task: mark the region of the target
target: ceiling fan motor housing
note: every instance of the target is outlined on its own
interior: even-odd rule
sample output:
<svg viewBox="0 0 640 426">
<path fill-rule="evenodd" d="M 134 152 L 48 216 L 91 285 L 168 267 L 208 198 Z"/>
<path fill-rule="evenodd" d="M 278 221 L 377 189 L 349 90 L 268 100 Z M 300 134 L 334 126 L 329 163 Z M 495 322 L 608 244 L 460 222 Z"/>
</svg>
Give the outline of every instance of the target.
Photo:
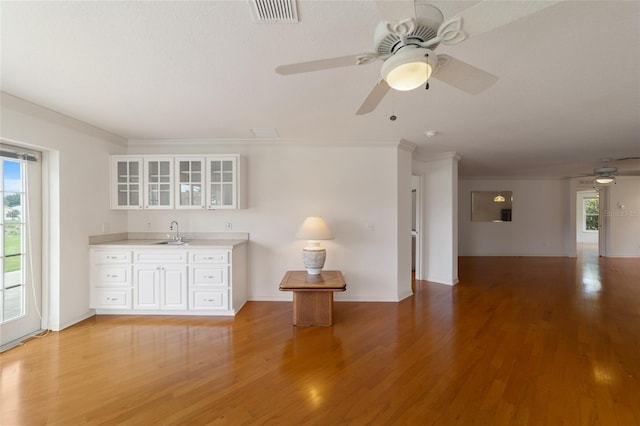
<svg viewBox="0 0 640 426">
<path fill-rule="evenodd" d="M 594 175 L 607 176 L 613 175 L 617 172 L 617 168 L 615 167 L 602 167 L 594 169 Z"/>
<path fill-rule="evenodd" d="M 407 35 L 407 45 L 417 45 L 436 37 L 438 30 L 444 19 L 442 12 L 437 8 L 431 5 L 416 2 L 415 7 L 416 17 L 416 26 L 414 30 Z M 376 52 L 381 55 L 388 55 L 397 53 L 401 48 L 405 46 L 398 35 L 389 31 L 385 22 L 380 22 L 377 27 L 374 36 L 374 44 Z M 437 44 L 430 46 L 430 49 L 435 49 Z"/>
</svg>

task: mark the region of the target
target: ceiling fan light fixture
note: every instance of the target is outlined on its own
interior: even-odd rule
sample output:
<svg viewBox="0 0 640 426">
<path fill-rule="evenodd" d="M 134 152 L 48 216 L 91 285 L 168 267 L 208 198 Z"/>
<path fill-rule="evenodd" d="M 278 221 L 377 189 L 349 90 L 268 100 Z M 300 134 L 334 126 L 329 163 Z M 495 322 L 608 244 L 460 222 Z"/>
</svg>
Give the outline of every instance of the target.
<svg viewBox="0 0 640 426">
<path fill-rule="evenodd" d="M 403 91 L 409 91 L 421 86 L 429 79 L 435 67 L 437 59 L 435 54 L 431 51 L 427 49 L 407 46 L 384 62 L 381 71 L 382 77 L 392 89 Z"/>
<path fill-rule="evenodd" d="M 615 181 L 615 177 L 613 176 L 600 176 L 596 178 L 595 181 L 598 184 L 609 184 L 614 182 Z"/>
</svg>

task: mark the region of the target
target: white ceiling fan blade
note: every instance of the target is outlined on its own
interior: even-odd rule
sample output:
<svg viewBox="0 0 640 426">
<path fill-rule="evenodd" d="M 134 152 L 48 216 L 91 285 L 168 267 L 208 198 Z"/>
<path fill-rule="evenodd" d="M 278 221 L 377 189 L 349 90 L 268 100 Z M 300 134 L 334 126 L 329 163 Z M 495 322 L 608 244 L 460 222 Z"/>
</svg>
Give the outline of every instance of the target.
<svg viewBox="0 0 640 426">
<path fill-rule="evenodd" d="M 626 171 L 619 171 L 617 174 L 617 175 L 622 176 L 640 176 L 640 170 L 628 170 Z"/>
<path fill-rule="evenodd" d="M 390 87 L 385 80 L 381 79 L 374 87 L 369 94 L 360 107 L 356 113 L 356 115 L 361 115 L 369 113 L 373 111 L 382 100 L 387 93 L 390 89 Z"/>
<path fill-rule="evenodd" d="M 413 0 L 377 0 L 376 2 L 381 20 L 390 22 L 407 20 L 406 19 L 415 17 L 415 4 Z"/>
<path fill-rule="evenodd" d="M 372 62 L 373 61 L 361 61 L 360 59 L 367 56 L 369 54 L 357 54 L 353 55 L 305 62 L 276 66 L 276 73 L 283 75 L 297 74 L 335 68 L 351 66 Z"/>
<path fill-rule="evenodd" d="M 463 27 L 465 32 L 471 37 L 487 32 L 520 19 L 538 12 L 560 2 L 555 0 L 543 1 L 536 1 L 506 0 L 500 1 L 486 0 L 480 2 L 465 10 L 458 15 L 463 17 Z"/>
<path fill-rule="evenodd" d="M 477 94 L 486 90 L 495 84 L 499 78 L 496 76 L 464 62 L 447 55 L 438 55 L 438 67 L 432 77 L 470 94 Z"/>
</svg>

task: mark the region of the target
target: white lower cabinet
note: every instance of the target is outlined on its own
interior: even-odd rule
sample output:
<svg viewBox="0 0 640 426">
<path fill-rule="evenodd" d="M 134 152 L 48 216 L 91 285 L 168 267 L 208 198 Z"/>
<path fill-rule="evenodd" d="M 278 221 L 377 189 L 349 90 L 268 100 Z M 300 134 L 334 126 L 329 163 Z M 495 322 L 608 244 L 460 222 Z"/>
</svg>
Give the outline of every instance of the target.
<svg viewBox="0 0 640 426">
<path fill-rule="evenodd" d="M 95 290 L 95 304 L 94 302 L 92 308 L 115 309 L 131 309 L 131 289 L 123 289 L 123 290 L 99 288 Z"/>
<path fill-rule="evenodd" d="M 127 251 L 93 246 L 91 250 L 91 307 L 101 314 L 118 313 L 137 314 L 173 314 L 216 315 L 235 315 L 246 301 L 246 244 L 242 244 L 238 247 L 231 249 L 197 248 L 166 249 L 166 248 L 143 249 Z"/>
<path fill-rule="evenodd" d="M 189 264 L 190 288 L 189 309 L 194 310 L 204 310 L 215 309 L 224 310 L 229 308 L 229 294 L 230 290 L 229 273 L 229 253 L 225 251 L 195 251 L 190 253 Z"/>
<path fill-rule="evenodd" d="M 221 290 L 193 290 L 191 293 L 190 304 L 189 309 L 194 310 L 212 310 L 210 309 L 224 310 L 228 309 L 228 292 L 225 288 Z"/>
<path fill-rule="evenodd" d="M 131 273 L 132 269 L 131 262 L 132 259 L 130 251 L 115 250 L 92 250 L 90 254 L 91 264 L 91 275 L 90 279 L 91 287 L 91 294 L 90 307 L 97 309 L 132 309 L 131 292 L 132 280 Z"/>
<path fill-rule="evenodd" d="M 186 265 L 168 265 L 138 265 L 134 266 L 133 294 L 133 309 L 146 310 L 183 310 L 187 309 L 187 269 Z"/>
</svg>

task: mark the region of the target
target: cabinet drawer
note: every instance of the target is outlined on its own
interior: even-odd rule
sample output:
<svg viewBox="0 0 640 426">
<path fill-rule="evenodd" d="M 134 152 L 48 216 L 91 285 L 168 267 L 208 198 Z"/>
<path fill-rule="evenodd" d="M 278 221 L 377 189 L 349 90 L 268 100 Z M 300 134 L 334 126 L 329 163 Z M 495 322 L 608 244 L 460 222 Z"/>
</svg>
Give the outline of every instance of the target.
<svg viewBox="0 0 640 426">
<path fill-rule="evenodd" d="M 132 255 L 130 251 L 115 251 L 97 250 L 91 252 L 92 263 L 107 264 L 127 263 L 131 263 Z"/>
<path fill-rule="evenodd" d="M 191 296 L 189 302 L 189 309 L 194 310 L 203 310 L 228 309 L 228 290 L 209 290 L 203 291 L 197 290 L 191 292 Z"/>
<path fill-rule="evenodd" d="M 97 266 L 97 280 L 96 285 L 100 286 L 109 285 L 107 286 L 120 285 L 127 285 L 131 283 L 131 266 L 123 266 L 119 267 L 111 266 Z"/>
<path fill-rule="evenodd" d="M 97 289 L 95 292 L 95 299 L 94 308 L 117 309 L 131 309 L 132 306 L 131 301 L 131 289 Z"/>
<path fill-rule="evenodd" d="M 204 252 L 191 251 L 189 261 L 191 263 L 221 264 L 229 264 L 229 251 L 225 250 L 220 250 L 218 251 L 202 251 Z"/>
<path fill-rule="evenodd" d="M 190 266 L 190 274 L 191 284 L 194 286 L 228 286 L 228 267 L 214 267 Z"/>
<path fill-rule="evenodd" d="M 163 264 L 174 263 L 172 264 L 181 263 L 186 263 L 187 259 L 187 251 L 166 251 L 162 249 L 149 251 L 134 251 L 134 263 L 154 263 Z"/>
</svg>

